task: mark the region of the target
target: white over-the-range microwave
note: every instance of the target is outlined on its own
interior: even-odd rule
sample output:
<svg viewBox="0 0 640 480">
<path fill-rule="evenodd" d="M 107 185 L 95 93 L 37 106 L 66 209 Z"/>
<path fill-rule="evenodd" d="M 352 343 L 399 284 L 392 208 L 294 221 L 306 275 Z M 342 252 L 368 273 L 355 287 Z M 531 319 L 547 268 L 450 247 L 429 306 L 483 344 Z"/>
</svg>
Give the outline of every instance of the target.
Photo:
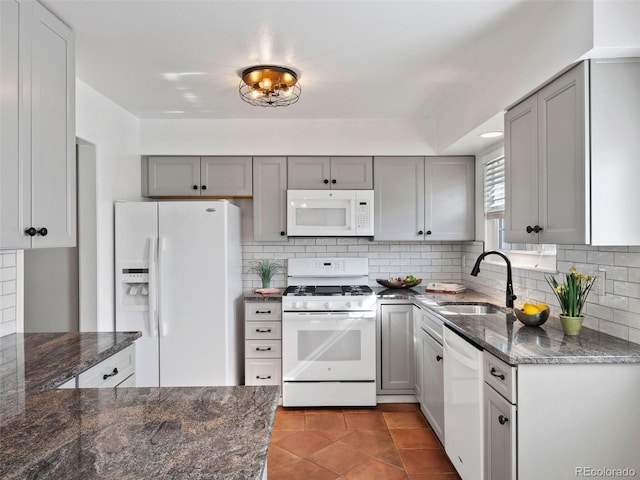
<svg viewBox="0 0 640 480">
<path fill-rule="evenodd" d="M 374 236 L 374 190 L 287 190 L 287 235 L 292 236 Z"/>
</svg>

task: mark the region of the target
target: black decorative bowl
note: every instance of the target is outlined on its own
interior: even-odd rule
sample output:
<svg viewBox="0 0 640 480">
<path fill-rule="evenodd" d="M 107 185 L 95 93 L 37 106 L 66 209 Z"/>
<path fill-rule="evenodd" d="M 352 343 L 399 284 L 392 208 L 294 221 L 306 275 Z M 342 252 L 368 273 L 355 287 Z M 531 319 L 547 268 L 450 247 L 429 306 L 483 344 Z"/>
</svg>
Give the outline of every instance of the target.
<svg viewBox="0 0 640 480">
<path fill-rule="evenodd" d="M 541 311 L 536 314 L 528 314 L 524 313 L 521 309 L 515 308 L 513 310 L 517 318 L 524 324 L 531 327 L 535 327 L 543 325 L 547 320 L 550 314 L 550 310 L 548 308 Z"/>
<path fill-rule="evenodd" d="M 420 284 L 422 281 L 422 279 L 416 279 L 416 281 L 412 283 L 405 282 L 404 280 L 390 279 L 391 280 L 380 279 L 376 279 L 377 283 L 385 287 L 393 289 L 397 289 L 410 288 Z"/>
</svg>

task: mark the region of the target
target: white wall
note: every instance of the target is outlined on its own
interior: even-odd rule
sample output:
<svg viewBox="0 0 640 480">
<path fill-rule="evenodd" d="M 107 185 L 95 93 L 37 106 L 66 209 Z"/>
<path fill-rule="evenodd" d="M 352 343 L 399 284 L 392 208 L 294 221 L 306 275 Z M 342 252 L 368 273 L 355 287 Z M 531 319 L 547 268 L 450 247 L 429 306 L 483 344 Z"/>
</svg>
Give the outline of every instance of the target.
<svg viewBox="0 0 640 480">
<path fill-rule="evenodd" d="M 140 155 L 138 146 L 139 132 L 139 119 L 122 108 L 77 78 L 76 85 L 76 137 L 96 146 L 96 174 L 97 180 L 96 193 L 97 243 L 98 275 L 97 281 L 98 295 L 98 316 L 95 328 L 100 331 L 110 331 L 114 329 L 113 253 L 114 243 L 114 214 L 113 203 L 115 199 L 140 200 L 141 176 Z"/>
<path fill-rule="evenodd" d="M 415 121 L 390 119 L 386 120 L 259 120 L 241 119 L 219 120 L 144 120 L 140 121 L 140 150 L 141 154 L 186 155 L 429 155 L 435 154 L 433 139 L 436 127 L 432 121 L 424 120 Z"/>
</svg>

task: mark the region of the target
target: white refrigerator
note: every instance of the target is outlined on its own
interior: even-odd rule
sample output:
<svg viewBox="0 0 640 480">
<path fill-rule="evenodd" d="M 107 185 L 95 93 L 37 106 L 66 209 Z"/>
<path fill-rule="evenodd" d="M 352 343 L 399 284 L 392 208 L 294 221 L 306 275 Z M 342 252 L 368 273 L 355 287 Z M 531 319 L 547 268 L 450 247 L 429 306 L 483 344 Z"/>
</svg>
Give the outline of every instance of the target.
<svg viewBox="0 0 640 480">
<path fill-rule="evenodd" d="M 116 331 L 142 331 L 142 337 L 136 341 L 136 387 L 239 385 L 242 347 L 239 324 L 242 298 L 240 227 L 240 213 L 238 207 L 226 201 L 168 201 L 164 202 L 115 202 L 115 249 Z"/>
</svg>

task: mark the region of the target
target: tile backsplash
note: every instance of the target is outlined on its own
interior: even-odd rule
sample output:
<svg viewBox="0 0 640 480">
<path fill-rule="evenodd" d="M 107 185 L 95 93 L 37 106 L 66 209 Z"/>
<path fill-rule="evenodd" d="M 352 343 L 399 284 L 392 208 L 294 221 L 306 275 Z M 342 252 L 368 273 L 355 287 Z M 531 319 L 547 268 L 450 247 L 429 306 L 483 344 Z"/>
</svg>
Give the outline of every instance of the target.
<svg viewBox="0 0 640 480">
<path fill-rule="evenodd" d="M 17 276 L 16 255 L 16 251 L 0 251 L 0 337 L 15 333 L 16 329 L 16 280 Z"/>
<path fill-rule="evenodd" d="M 262 242 L 244 241 L 242 246 L 243 254 L 243 276 L 245 289 L 260 288 L 261 284 L 259 277 L 250 271 L 251 262 L 262 259 L 270 259 L 279 261 L 286 266 L 286 259 L 297 257 L 364 257 L 369 259 L 369 286 L 378 286 L 376 278 L 386 279 L 410 274 L 423 279 L 423 284 L 430 280 L 461 280 L 461 242 L 391 242 L 371 241 L 365 238 L 323 237 L 321 238 L 291 238 L 286 242 Z M 272 286 L 280 288 L 286 286 L 286 270 L 284 272 L 273 277 Z"/>
<path fill-rule="evenodd" d="M 640 246 L 595 247 L 582 245 L 557 245 L 557 268 L 559 273 L 567 273 L 574 264 L 579 272 L 598 277 L 600 292 L 593 290 L 589 295 L 585 310 L 585 326 L 621 338 L 640 343 Z M 463 282 L 467 287 L 502 298 L 505 294 L 506 280 L 506 266 L 483 263 L 478 277 L 472 277 L 469 273 L 477 257 L 483 250 L 483 242 L 465 242 L 462 246 L 462 257 L 466 259 L 461 273 Z M 517 296 L 516 305 L 520 305 L 525 302 L 544 302 L 551 306 L 553 315 L 557 316 L 560 312 L 557 300 L 547 283 L 543 272 L 514 269 L 513 274 L 514 291 Z"/>
</svg>

